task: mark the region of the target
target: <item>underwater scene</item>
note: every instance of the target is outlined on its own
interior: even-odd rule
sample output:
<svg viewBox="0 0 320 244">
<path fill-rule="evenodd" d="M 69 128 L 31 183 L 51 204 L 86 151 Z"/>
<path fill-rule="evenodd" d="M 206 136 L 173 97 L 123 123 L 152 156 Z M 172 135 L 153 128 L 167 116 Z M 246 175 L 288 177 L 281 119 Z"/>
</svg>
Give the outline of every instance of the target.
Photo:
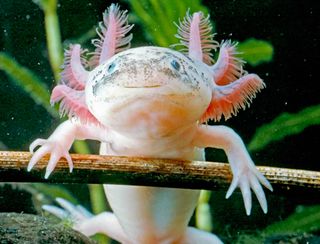
<svg viewBox="0 0 320 244">
<path fill-rule="evenodd" d="M 237 0 L 122 0 L 118 1 L 98 0 L 1 0 L 0 5 L 0 243 L 97 243 L 101 244 L 122 243 L 246 243 L 320 243 L 320 167 L 318 155 L 320 142 L 320 92 L 318 82 L 320 23 L 317 19 L 320 13 L 320 4 L 315 1 Z"/>
</svg>

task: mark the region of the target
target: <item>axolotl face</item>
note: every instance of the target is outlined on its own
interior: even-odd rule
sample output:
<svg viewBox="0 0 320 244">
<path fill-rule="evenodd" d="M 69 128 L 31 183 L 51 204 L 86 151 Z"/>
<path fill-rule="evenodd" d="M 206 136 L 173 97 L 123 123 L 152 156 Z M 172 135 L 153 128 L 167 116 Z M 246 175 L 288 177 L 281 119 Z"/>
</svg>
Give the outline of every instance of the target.
<svg viewBox="0 0 320 244">
<path fill-rule="evenodd" d="M 205 64 L 194 61 L 180 53 L 166 48 L 154 47 L 141 47 L 127 50 L 114 56 L 106 62 L 100 65 L 91 72 L 85 89 L 86 97 L 86 102 L 91 113 L 104 125 L 121 133 L 150 134 L 154 136 L 165 136 L 169 134 L 173 131 L 190 125 L 196 123 L 205 112 L 210 102 L 212 94 L 211 79 Z"/>
</svg>

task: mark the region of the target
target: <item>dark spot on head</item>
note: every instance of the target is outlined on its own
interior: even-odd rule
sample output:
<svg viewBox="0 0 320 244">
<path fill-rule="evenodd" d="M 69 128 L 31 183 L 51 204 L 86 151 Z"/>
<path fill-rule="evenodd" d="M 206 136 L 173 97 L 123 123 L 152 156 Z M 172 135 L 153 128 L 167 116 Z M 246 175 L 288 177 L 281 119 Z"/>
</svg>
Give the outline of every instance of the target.
<svg viewBox="0 0 320 244">
<path fill-rule="evenodd" d="M 114 63 L 111 63 L 107 69 L 108 71 L 108 73 L 112 73 L 114 70 L 116 66 L 117 65 L 113 62 Z"/>
<path fill-rule="evenodd" d="M 100 85 L 99 84 L 98 85 L 96 81 L 95 83 L 92 87 L 92 93 L 95 98 L 97 95 L 97 91 Z"/>
<path fill-rule="evenodd" d="M 170 63 L 173 68 L 178 71 L 180 70 L 180 65 L 176 60 L 172 60 L 171 63 Z"/>
<path fill-rule="evenodd" d="M 194 64 L 194 60 L 187 55 L 183 53 L 182 52 L 183 56 L 184 56 L 192 63 Z"/>
<path fill-rule="evenodd" d="M 119 70 L 115 70 L 113 73 L 104 75 L 99 79 L 96 79 L 93 85 L 92 86 L 92 93 L 94 97 L 99 96 L 99 90 L 101 90 L 103 86 L 112 84 L 116 79 L 117 81 L 117 77 L 120 73 Z"/>
<path fill-rule="evenodd" d="M 174 78 L 179 78 L 180 76 L 181 75 L 177 72 L 174 72 L 172 69 L 168 68 L 163 68 L 160 70 L 158 70 L 166 75 L 166 76 Z"/>
</svg>

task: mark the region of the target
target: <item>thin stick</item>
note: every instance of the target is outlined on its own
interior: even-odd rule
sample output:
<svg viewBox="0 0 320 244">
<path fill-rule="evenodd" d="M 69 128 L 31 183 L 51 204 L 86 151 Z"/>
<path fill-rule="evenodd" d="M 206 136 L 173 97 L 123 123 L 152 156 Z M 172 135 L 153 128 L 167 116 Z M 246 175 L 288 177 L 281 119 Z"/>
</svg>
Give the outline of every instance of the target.
<svg viewBox="0 0 320 244">
<path fill-rule="evenodd" d="M 72 174 L 69 173 L 67 162 L 63 158 L 59 161 L 54 171 L 48 180 L 44 179 L 44 173 L 48 160 L 47 156 L 40 160 L 31 172 L 27 172 L 26 168 L 31 156 L 29 152 L 18 152 L 0 151 L 0 182 L 36 182 L 59 183 L 98 183 L 138 185 L 186 188 L 197 189 L 219 189 L 228 187 L 232 179 L 232 175 L 228 164 L 203 161 L 194 161 L 159 159 L 153 159 L 134 157 L 91 155 L 72 154 L 74 169 Z M 267 178 L 275 188 L 307 190 L 307 188 L 313 191 L 320 191 L 320 172 L 260 166 L 258 168 Z"/>
</svg>

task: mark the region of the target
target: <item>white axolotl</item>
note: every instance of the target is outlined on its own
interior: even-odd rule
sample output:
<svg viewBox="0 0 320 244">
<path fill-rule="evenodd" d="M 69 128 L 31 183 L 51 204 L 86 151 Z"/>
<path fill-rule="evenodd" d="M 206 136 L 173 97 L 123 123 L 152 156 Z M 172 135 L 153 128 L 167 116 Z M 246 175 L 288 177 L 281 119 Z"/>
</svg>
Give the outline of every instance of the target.
<svg viewBox="0 0 320 244">
<path fill-rule="evenodd" d="M 61 84 L 54 88 L 51 99 L 52 103 L 59 102 L 61 114 L 68 114 L 70 119 L 62 123 L 48 139 L 37 139 L 29 146 L 32 153 L 37 146 L 41 146 L 33 155 L 28 166 L 28 171 L 47 153 L 51 154 L 46 171 L 45 178 L 49 177 L 60 157 L 66 157 L 72 172 L 73 164 L 68 151 L 75 139 L 88 139 L 101 141 L 100 153 L 106 155 L 118 155 L 195 160 L 203 160 L 204 148 L 211 147 L 223 149 L 226 153 L 233 173 L 233 180 L 226 195 L 227 199 L 237 186 L 241 189 L 247 215 L 251 210 L 251 188 L 256 195 L 264 212 L 267 213 L 267 204 L 264 192 L 260 183 L 272 191 L 271 185 L 256 168 L 241 139 L 233 130 L 225 126 L 209 126 L 203 123 L 210 119 L 219 120 L 223 115 L 226 119 L 236 114 L 239 108 L 244 108 L 264 85 L 263 81 L 255 74 L 248 74 L 243 71 L 243 61 L 237 58 L 236 45 L 227 40 L 220 44 L 219 58 L 214 64 L 210 51 L 215 50 L 219 45 L 213 38 L 209 17 L 204 17 L 203 13 L 187 14 L 183 21 L 179 23 L 177 36 L 185 49 L 183 53 L 166 48 L 150 46 L 129 49 L 132 35 L 127 35 L 133 26 L 127 24 L 127 11 L 120 11 L 118 5 L 112 4 L 104 14 L 98 32 L 100 39 L 93 40 L 96 50 L 88 63 L 83 56 L 85 51 L 78 45 L 73 45 L 65 54 L 65 61 Z M 123 243 L 162 243 L 222 243 L 215 235 L 187 226 L 197 204 L 200 190 L 178 189 L 170 188 L 120 185 L 103 185 L 113 213 L 107 212 L 95 216 L 89 215 L 83 210 L 61 199 L 57 199 L 63 209 L 47 206 L 43 207 L 61 218 L 68 213 L 75 218 L 74 229 L 89 236 L 98 232 L 103 233 Z M 89 73 L 86 68 L 93 68 Z"/>
</svg>

